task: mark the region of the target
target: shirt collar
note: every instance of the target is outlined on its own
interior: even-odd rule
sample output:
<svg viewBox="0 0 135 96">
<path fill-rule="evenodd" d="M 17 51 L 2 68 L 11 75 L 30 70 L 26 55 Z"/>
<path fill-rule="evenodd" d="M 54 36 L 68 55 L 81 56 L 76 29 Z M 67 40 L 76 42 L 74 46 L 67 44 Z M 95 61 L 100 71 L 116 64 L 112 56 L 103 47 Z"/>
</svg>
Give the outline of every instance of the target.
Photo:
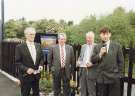
<svg viewBox="0 0 135 96">
<path fill-rule="evenodd" d="M 29 45 L 34 45 L 34 42 L 32 42 L 26 41 L 26 44 Z"/>
<path fill-rule="evenodd" d="M 93 44 L 94 43 L 89 44 L 87 43 L 88 46 L 92 46 Z"/>
<path fill-rule="evenodd" d="M 110 44 L 110 40 L 105 43 L 105 44 L 109 45 Z"/>
<path fill-rule="evenodd" d="M 65 48 L 65 44 L 62 46 L 59 44 L 60 49 L 61 47 Z"/>
</svg>

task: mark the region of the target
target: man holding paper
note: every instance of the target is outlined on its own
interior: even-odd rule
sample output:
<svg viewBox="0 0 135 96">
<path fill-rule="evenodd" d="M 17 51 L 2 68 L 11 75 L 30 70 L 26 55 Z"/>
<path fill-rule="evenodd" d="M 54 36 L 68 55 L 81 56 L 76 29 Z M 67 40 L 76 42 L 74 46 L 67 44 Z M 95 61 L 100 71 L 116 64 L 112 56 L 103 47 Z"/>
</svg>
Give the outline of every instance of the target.
<svg viewBox="0 0 135 96">
<path fill-rule="evenodd" d="M 19 68 L 19 77 L 21 84 L 21 96 L 28 96 L 30 95 L 30 91 L 32 88 L 33 94 L 32 96 L 39 96 L 39 87 L 40 71 L 44 70 L 42 66 L 44 62 L 44 58 L 41 47 L 39 44 L 34 42 L 34 40 L 36 32 L 35 28 L 31 27 L 27 27 L 24 31 L 25 36 L 26 38 L 26 42 L 20 44 L 16 47 L 15 60 L 15 61 Z"/>
<path fill-rule="evenodd" d="M 80 88 L 80 92 L 81 94 L 79 95 L 84 96 L 96 96 L 96 84 L 95 86 L 96 80 L 96 65 L 93 65 L 91 61 L 91 56 L 93 52 L 94 44 L 95 46 L 94 39 L 94 32 L 90 31 L 91 32 L 86 33 L 86 44 L 82 45 L 81 50 L 81 52 L 78 60 L 77 65 L 79 68 L 79 72 Z"/>
</svg>

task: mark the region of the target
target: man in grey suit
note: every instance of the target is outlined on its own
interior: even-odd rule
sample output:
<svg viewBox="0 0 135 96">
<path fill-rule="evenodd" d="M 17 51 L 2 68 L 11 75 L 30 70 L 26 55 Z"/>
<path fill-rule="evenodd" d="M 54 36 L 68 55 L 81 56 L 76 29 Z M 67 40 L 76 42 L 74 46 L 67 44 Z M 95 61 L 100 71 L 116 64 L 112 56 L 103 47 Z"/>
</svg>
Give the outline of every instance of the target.
<svg viewBox="0 0 135 96">
<path fill-rule="evenodd" d="M 81 51 L 80 55 L 78 59 L 77 66 L 80 67 L 79 70 L 80 75 L 79 76 L 80 80 L 79 78 L 80 84 L 80 90 L 81 96 L 96 96 L 96 84 L 95 86 L 96 82 L 96 65 L 93 65 L 91 61 L 91 56 L 93 52 L 93 49 L 95 45 L 94 40 L 94 32 L 90 31 L 91 32 L 86 33 L 86 40 L 87 44 L 82 45 Z"/>
<path fill-rule="evenodd" d="M 26 38 L 26 42 L 20 44 L 16 47 L 15 60 L 15 61 L 18 66 L 20 70 L 19 71 L 19 79 L 21 83 L 21 96 L 30 96 L 30 91 L 32 88 L 33 94 L 32 96 L 39 96 L 39 84 L 40 74 L 40 70 L 41 72 L 43 68 L 42 66 L 44 62 L 44 59 L 42 51 L 40 44 L 36 43 L 34 43 L 34 40 L 36 32 L 35 28 L 31 27 L 27 27 L 24 31 L 25 36 Z"/>
<path fill-rule="evenodd" d="M 92 59 L 93 64 L 97 64 L 97 75 L 98 73 L 97 80 L 97 96 L 121 96 L 120 93 L 120 79 L 123 75 L 123 70 L 124 70 L 123 66 L 124 64 L 124 60 L 121 46 L 117 43 L 115 43 L 110 40 L 111 34 L 111 33 L 108 27 L 102 27 L 100 30 L 100 37 L 102 41 L 101 44 L 96 45 L 98 46 L 95 46 L 92 57 L 91 59 Z"/>
<path fill-rule="evenodd" d="M 55 45 L 50 48 L 48 56 L 48 63 L 51 69 L 53 76 L 53 82 L 54 96 L 60 96 L 61 92 L 61 82 L 63 86 L 62 85 L 63 91 L 62 89 L 64 96 L 69 96 L 70 92 L 70 81 L 71 73 L 73 73 L 75 65 L 75 61 L 74 52 L 72 46 L 65 44 L 66 40 L 66 34 L 64 33 L 59 33 L 58 36 L 58 44 Z"/>
</svg>

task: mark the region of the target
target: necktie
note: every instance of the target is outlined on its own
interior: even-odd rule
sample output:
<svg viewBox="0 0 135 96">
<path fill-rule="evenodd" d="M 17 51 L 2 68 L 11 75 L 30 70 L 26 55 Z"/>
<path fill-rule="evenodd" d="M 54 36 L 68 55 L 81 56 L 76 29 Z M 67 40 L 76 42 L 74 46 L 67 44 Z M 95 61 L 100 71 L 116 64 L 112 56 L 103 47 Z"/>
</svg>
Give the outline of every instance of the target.
<svg viewBox="0 0 135 96">
<path fill-rule="evenodd" d="M 61 49 L 61 67 L 64 68 L 65 64 L 64 52 L 64 48 L 62 46 Z"/>
<path fill-rule="evenodd" d="M 103 44 L 103 46 L 106 50 L 106 53 L 108 53 L 108 45 L 107 44 Z"/>
</svg>

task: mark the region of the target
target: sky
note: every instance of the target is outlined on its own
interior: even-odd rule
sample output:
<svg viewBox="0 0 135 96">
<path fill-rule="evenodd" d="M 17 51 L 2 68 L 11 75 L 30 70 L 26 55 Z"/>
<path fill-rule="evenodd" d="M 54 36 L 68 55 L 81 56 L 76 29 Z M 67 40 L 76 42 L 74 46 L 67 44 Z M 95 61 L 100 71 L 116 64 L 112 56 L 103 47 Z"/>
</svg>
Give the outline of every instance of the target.
<svg viewBox="0 0 135 96">
<path fill-rule="evenodd" d="M 135 0 L 4 0 L 5 6 L 4 4 L 5 16 L 5 21 L 7 21 L 10 19 L 18 19 L 23 17 L 27 19 L 25 20 L 37 20 L 46 18 L 47 19 L 55 19 L 56 21 L 60 21 L 58 20 L 63 19 L 67 21 L 74 21 L 74 23 L 78 23 L 87 16 L 94 15 L 97 17 L 99 17 L 103 15 L 107 15 L 112 13 L 114 9 L 121 6 L 122 7 L 128 12 L 128 11 L 133 10 L 135 11 Z M 1 13 L 1 6 L 0 8 L 0 15 Z"/>
</svg>

